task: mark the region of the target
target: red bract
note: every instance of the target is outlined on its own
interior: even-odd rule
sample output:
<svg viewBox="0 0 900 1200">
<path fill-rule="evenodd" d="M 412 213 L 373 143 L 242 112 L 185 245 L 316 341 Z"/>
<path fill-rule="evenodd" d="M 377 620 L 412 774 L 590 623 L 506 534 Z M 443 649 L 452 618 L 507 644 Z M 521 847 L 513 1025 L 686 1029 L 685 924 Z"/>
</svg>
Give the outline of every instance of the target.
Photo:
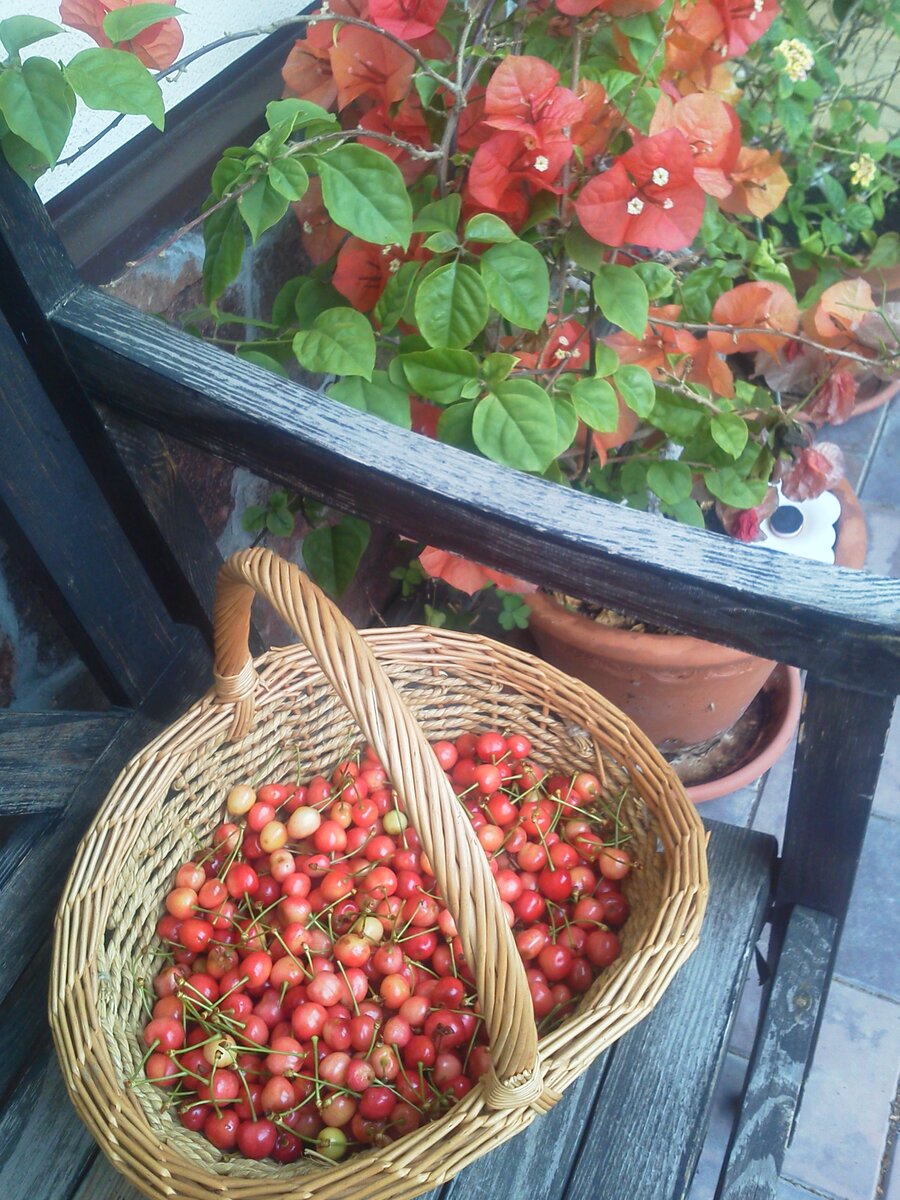
<svg viewBox="0 0 900 1200">
<path fill-rule="evenodd" d="M 586 366 L 589 358 L 589 342 L 584 325 L 580 322 L 573 319 L 560 322 L 548 314 L 548 322 L 551 326 L 549 337 L 539 357 L 540 368 L 547 369 L 579 370 Z"/>
<path fill-rule="evenodd" d="M 650 126 L 651 135 L 673 128 L 679 130 L 689 142 L 694 158 L 694 173 L 696 181 L 707 194 L 720 198 L 730 195 L 732 184 L 728 176 L 735 166 L 741 146 L 740 123 L 735 110 L 711 93 L 698 94 L 683 97 L 674 104 L 666 95 L 660 98 Z"/>
<path fill-rule="evenodd" d="M 722 19 L 724 29 L 725 47 L 728 57 L 740 56 L 768 30 L 778 14 L 779 8 L 777 0 L 712 0 Z"/>
<path fill-rule="evenodd" d="M 510 56 L 497 68 L 487 86 L 484 106 L 485 122 L 497 129 L 517 131 L 541 139 L 554 133 L 560 134 L 565 126 L 569 126 L 583 117 L 583 104 L 569 89 L 558 87 L 559 73 L 549 64 L 535 56 Z"/>
<path fill-rule="evenodd" d="M 310 179 L 308 190 L 302 200 L 293 204 L 292 207 L 301 227 L 301 238 L 304 250 L 314 265 L 320 265 L 329 260 L 341 244 L 346 233 L 332 221 L 322 201 L 321 181 L 316 175 Z"/>
<path fill-rule="evenodd" d="M 614 162 L 611 168 L 588 181 L 574 205 L 583 228 L 598 241 L 610 246 L 633 244 L 651 249 L 678 250 L 691 243 L 699 230 L 704 210 L 704 193 L 694 178 L 693 156 L 687 139 L 676 128 L 642 139 Z"/>
<path fill-rule="evenodd" d="M 467 189 L 469 196 L 481 206 L 507 216 L 514 222 L 519 222 L 527 216 L 529 196 L 543 190 L 557 193 L 562 190 L 555 183 L 562 168 L 572 155 L 572 145 L 566 137 L 549 138 L 534 144 L 534 140 L 513 132 L 501 132 L 492 137 L 477 150 L 469 170 Z"/>
<path fill-rule="evenodd" d="M 352 236 L 341 246 L 332 278 L 333 286 L 359 311 L 368 312 L 375 306 L 392 274 L 401 264 L 403 257 L 398 247 L 389 247 L 374 245 Z"/>
<path fill-rule="evenodd" d="M 846 422 L 853 412 L 857 388 L 857 382 L 847 369 L 834 369 L 821 384 L 810 402 L 805 406 L 802 413 L 817 425 L 828 424 L 838 425 Z"/>
<path fill-rule="evenodd" d="M 689 331 L 654 323 L 653 318 L 674 321 L 678 320 L 681 310 L 679 305 L 668 305 L 649 309 L 648 329 L 641 341 L 623 331 L 610 335 L 604 339 L 605 343 L 615 349 L 621 363 L 639 365 L 658 378 L 674 372 L 679 358 L 697 353 L 699 342 Z"/>
<path fill-rule="evenodd" d="M 389 105 L 402 101 L 409 89 L 415 65 L 413 58 L 396 44 L 370 30 L 349 26 L 341 31 L 337 45 L 332 46 L 328 53 L 337 87 L 338 108 L 343 109 L 361 95 Z"/>
<path fill-rule="evenodd" d="M 781 484 L 783 494 L 790 499 L 799 501 L 813 499 L 840 481 L 844 473 L 843 453 L 838 446 L 832 443 L 819 443 L 801 451 L 792 466 L 782 477 Z"/>
<path fill-rule="evenodd" d="M 709 54 L 711 46 L 720 39 L 724 31 L 724 23 L 718 9 L 708 0 L 698 0 L 697 3 L 676 4 L 668 24 L 665 52 L 665 63 L 664 74 L 668 76 L 677 73 L 691 71 Z"/>
<path fill-rule="evenodd" d="M 360 118 L 359 125 L 363 129 L 395 136 L 413 145 L 429 149 L 432 145 L 432 140 L 417 96 L 411 94 L 391 113 L 385 104 L 375 106 Z M 415 157 L 401 147 L 388 144 L 378 139 L 359 136 L 358 143 L 376 149 L 397 163 L 407 184 L 414 182 L 430 167 L 429 160 Z"/>
<path fill-rule="evenodd" d="M 587 160 L 604 152 L 607 148 L 615 117 L 615 113 L 608 101 L 606 91 L 600 83 L 583 79 L 579 86 L 579 98 L 582 104 L 582 117 L 571 126 L 570 135 L 573 144 L 580 147 L 583 159 Z"/>
<path fill-rule="evenodd" d="M 288 94 L 304 99 L 328 109 L 333 107 L 337 98 L 337 86 L 332 73 L 331 64 L 327 49 L 316 48 L 309 39 L 300 39 L 295 42 L 282 69 L 282 75 Z"/>
<path fill-rule="evenodd" d="M 482 566 L 461 557 L 434 547 L 426 547 L 419 556 L 419 560 L 424 570 L 434 578 L 442 579 L 454 587 L 471 595 L 492 582 L 502 589 L 522 593 L 536 590 L 535 586 L 517 578 Z"/>
<path fill-rule="evenodd" d="M 373 23 L 404 40 L 409 41 L 424 37 L 434 31 L 443 14 L 447 0 L 369 0 L 369 20 Z"/>
<path fill-rule="evenodd" d="M 742 284 L 719 297 L 712 310 L 713 324 L 731 326 L 734 331 L 710 330 L 708 339 L 713 349 L 723 354 L 759 350 L 774 356 L 779 354 L 786 340 L 777 333 L 796 333 L 799 325 L 799 310 L 795 299 L 783 285 L 768 281 L 761 281 Z"/>
<path fill-rule="evenodd" d="M 118 48 L 132 52 L 148 69 L 161 70 L 171 66 L 180 53 L 183 43 L 183 32 L 176 18 L 172 17 L 150 26 Z M 112 43 L 103 30 L 103 19 L 111 11 L 131 6 L 143 0 L 62 0 L 60 7 L 60 20 L 67 25 L 86 33 L 101 47 L 111 47 Z M 162 3 L 174 5 L 174 0 L 161 0 Z"/>
</svg>

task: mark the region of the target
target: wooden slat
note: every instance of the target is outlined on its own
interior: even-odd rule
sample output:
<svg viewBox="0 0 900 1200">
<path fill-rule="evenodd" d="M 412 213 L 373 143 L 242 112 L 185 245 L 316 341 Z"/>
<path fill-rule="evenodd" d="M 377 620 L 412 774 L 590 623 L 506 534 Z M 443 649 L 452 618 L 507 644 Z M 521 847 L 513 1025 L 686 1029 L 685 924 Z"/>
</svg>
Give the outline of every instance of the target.
<svg viewBox="0 0 900 1200">
<path fill-rule="evenodd" d="M 377 519 L 404 533 L 533 577 L 538 582 L 602 600 L 657 623 L 803 666 L 813 664 L 824 677 L 892 695 L 900 675 L 900 582 L 783 556 L 615 505 L 496 465 L 384 423 L 236 359 L 101 294 L 86 289 L 70 297 L 52 317 L 67 354 L 89 390 L 152 424 L 337 506 Z"/>
<path fill-rule="evenodd" d="M 612 1048 L 612 1061 L 583 1139 L 583 1149 L 564 1194 L 566 1200 L 594 1200 L 598 1196 L 680 1200 L 687 1195 L 708 1124 L 714 1086 L 726 1053 L 728 1037 L 768 900 L 776 849 L 774 838 L 711 822 L 712 835 L 709 846 L 710 898 L 699 947 L 649 1016 Z"/>
<path fill-rule="evenodd" d="M 779 879 L 776 901 L 784 905 L 802 904 L 829 913 L 842 921 L 849 902 L 894 707 L 893 699 L 876 697 L 824 682 L 817 673 L 806 680 L 806 695 L 795 762 L 782 852 L 784 860 Z"/>
<path fill-rule="evenodd" d="M 127 717 L 122 711 L 81 713 L 65 712 L 33 713 L 2 711 L 0 715 L 0 817 L 47 814 L 63 809 L 83 773 L 90 767 Z"/>
<path fill-rule="evenodd" d="M 829 981 L 837 938 L 838 921 L 826 914 L 798 906 L 791 915 L 746 1083 L 740 1112 L 717 1194 L 717 1200 L 775 1200 L 778 1180 L 812 1054 Z"/>
<path fill-rule="evenodd" d="M 48 938 L 28 962 L 18 981 L 6 1000 L 0 1004 L 0 1098 L 5 1097 L 22 1074 L 28 1062 L 50 1038 L 46 1015 L 50 962 L 50 942 Z"/>
<path fill-rule="evenodd" d="M 5 512 L 4 532 L 16 552 L 30 558 L 61 623 L 75 647 L 114 702 L 136 702 L 149 690 L 174 648 L 174 626 L 103 497 L 96 482 L 74 446 L 5 319 L 0 316 L 0 364 L 3 374 L 2 416 L 3 432 L 0 438 L 0 516 Z"/>
</svg>

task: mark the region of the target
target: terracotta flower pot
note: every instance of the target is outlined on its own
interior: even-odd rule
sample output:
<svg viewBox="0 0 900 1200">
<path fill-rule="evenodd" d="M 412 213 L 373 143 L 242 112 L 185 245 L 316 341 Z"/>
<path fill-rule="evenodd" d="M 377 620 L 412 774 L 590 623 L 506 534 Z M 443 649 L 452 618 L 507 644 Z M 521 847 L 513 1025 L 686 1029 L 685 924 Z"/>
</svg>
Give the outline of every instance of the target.
<svg viewBox="0 0 900 1200">
<path fill-rule="evenodd" d="M 771 674 L 776 662 L 692 637 L 672 634 L 651 634 L 611 628 L 570 611 L 545 593 L 536 593 L 526 598 L 531 611 L 529 627 L 544 659 L 590 685 L 634 719 L 663 752 L 673 752 L 708 742 L 735 723 Z M 838 565 L 861 568 L 865 559 L 866 533 L 861 507 L 849 484 L 845 482 L 835 489 L 843 508 L 835 550 Z"/>
</svg>

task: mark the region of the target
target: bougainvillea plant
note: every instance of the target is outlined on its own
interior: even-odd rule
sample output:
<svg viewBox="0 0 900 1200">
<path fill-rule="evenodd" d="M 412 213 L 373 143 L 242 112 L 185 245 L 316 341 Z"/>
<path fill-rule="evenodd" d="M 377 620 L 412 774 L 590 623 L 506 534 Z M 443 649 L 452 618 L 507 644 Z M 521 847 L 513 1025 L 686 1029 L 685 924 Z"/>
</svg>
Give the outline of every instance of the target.
<svg viewBox="0 0 900 1200">
<path fill-rule="evenodd" d="M 898 371 L 898 306 L 887 297 L 885 271 L 900 263 L 900 237 L 890 229 L 900 143 L 885 130 L 891 109 L 869 77 L 851 84 L 841 69 L 871 37 L 891 38 L 894 61 L 900 24 L 898 0 L 836 0 L 828 21 L 813 26 L 802 2 L 769 0 L 538 0 L 514 6 L 495 0 L 334 0 L 296 20 L 300 34 L 283 68 L 285 94 L 266 107 L 266 130 L 251 146 L 226 149 L 215 170 L 203 216 L 205 309 L 192 318 L 228 326 L 227 291 L 240 269 L 248 235 L 255 242 L 281 220 L 295 221 L 310 269 L 283 287 L 270 314 L 240 314 L 247 337 L 236 353 L 275 371 L 306 369 L 333 399 L 519 470 L 699 526 L 711 524 L 752 542 L 778 483 L 789 498 L 813 497 L 841 476 L 840 451 L 817 438 L 822 427 L 848 419 L 861 377 Z M 159 5 L 131 5 L 132 27 L 109 29 L 122 15 L 122 0 L 65 0 L 62 20 L 147 58 L 176 20 L 140 25 Z M 358 520 L 341 533 L 329 524 L 327 556 L 346 580 L 367 542 Z M 248 526 L 287 532 L 297 505 L 278 492 L 278 504 L 248 513 Z M 420 560 L 429 573 L 464 580 L 466 591 L 490 579 L 428 549 Z M 91 104 L 70 73 L 62 78 Z"/>
</svg>

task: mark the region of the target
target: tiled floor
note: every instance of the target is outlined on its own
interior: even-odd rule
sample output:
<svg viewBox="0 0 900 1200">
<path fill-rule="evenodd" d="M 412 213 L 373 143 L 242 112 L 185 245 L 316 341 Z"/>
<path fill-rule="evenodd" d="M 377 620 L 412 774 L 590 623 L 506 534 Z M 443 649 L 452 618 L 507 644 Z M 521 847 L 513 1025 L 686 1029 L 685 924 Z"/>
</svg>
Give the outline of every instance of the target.
<svg viewBox="0 0 900 1200">
<path fill-rule="evenodd" d="M 900 1200 L 900 1153 L 893 1153 L 900 1120 L 900 868 L 900 708 L 895 715 L 816 1052 L 785 1163 L 777 1200 Z M 826 434 L 845 449 L 848 476 L 863 500 L 869 534 L 868 571 L 900 577 L 900 404 L 895 404 Z M 712 1200 L 751 1049 L 760 989 L 751 976 L 737 1018 L 713 1116 L 689 1200 Z M 790 751 L 759 784 L 702 806 L 702 815 L 781 835 L 790 780 Z"/>
</svg>

